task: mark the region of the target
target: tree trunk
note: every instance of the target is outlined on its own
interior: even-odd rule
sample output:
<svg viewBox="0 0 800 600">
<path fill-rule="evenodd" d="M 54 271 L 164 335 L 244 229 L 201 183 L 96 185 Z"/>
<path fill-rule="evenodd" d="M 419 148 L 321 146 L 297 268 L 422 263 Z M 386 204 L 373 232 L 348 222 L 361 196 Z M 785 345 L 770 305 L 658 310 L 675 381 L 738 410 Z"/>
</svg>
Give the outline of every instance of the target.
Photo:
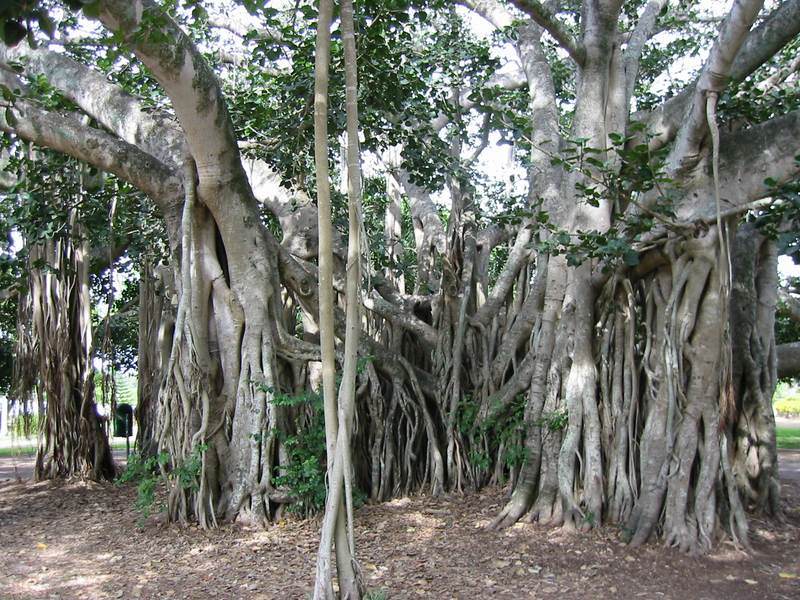
<svg viewBox="0 0 800 600">
<path fill-rule="evenodd" d="M 138 424 L 136 446 L 142 457 L 154 457 L 158 451 L 158 441 L 155 430 L 157 417 L 158 395 L 162 370 L 167 361 L 166 355 L 162 358 L 163 347 L 166 339 L 171 340 L 173 335 L 170 297 L 165 297 L 166 285 L 159 283 L 156 270 L 149 259 L 145 257 L 140 264 L 139 301 L 139 340 L 137 358 L 137 367 L 138 377 L 136 419 Z M 167 268 L 158 269 L 166 274 Z"/>
<path fill-rule="evenodd" d="M 97 480 L 114 478 L 115 470 L 106 432 L 101 425 L 94 401 L 94 381 L 91 360 L 91 333 L 87 243 L 79 225 L 77 213 L 73 210 L 69 219 L 69 231 L 62 237 L 41 242 L 30 249 L 31 273 L 29 294 L 32 300 L 31 333 L 38 349 L 30 368 L 39 373 L 38 391 L 41 404 L 45 404 L 34 473 L 37 480 L 78 476 Z M 40 260 L 45 267 L 35 266 Z"/>
<path fill-rule="evenodd" d="M 733 442 L 733 468 L 742 498 L 749 509 L 770 515 L 780 515 L 780 489 L 772 398 L 777 384 L 776 353 L 774 325 L 778 283 L 776 243 L 766 238 L 750 223 L 739 228 L 734 239 L 732 252 L 733 282 L 731 301 L 731 334 L 733 342 L 733 383 L 736 396 L 735 413 L 729 417 L 729 434 Z"/>
</svg>

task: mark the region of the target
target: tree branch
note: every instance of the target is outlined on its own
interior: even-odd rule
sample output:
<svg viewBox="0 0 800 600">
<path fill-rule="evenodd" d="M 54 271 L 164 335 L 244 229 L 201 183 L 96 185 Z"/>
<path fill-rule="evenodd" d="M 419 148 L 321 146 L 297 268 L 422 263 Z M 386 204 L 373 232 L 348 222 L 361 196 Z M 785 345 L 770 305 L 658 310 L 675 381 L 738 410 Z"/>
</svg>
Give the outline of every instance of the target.
<svg viewBox="0 0 800 600">
<path fill-rule="evenodd" d="M 84 125 L 77 115 L 63 115 L 43 110 L 29 100 L 18 100 L 12 105 L 6 105 L 7 110 L 0 111 L 0 129 L 16 134 L 28 141 L 63 153 L 92 165 L 101 170 L 115 174 L 144 192 L 157 203 L 168 219 L 182 201 L 182 185 L 180 176 L 150 155 L 127 143 L 103 131 Z"/>
<path fill-rule="evenodd" d="M 406 310 L 397 306 L 381 297 L 377 291 L 373 290 L 369 296 L 365 296 L 363 300 L 364 307 L 394 324 L 399 326 L 415 335 L 432 351 L 436 346 L 438 336 L 436 330 L 432 327 Z"/>
<path fill-rule="evenodd" d="M 695 87 L 692 99 L 683 123 L 677 134 L 676 141 L 667 159 L 668 172 L 675 174 L 688 172 L 696 166 L 700 157 L 700 147 L 708 135 L 709 125 L 706 113 L 706 100 L 709 93 L 718 93 L 724 90 L 727 85 L 734 60 L 759 12 L 764 0 L 739 0 L 734 3 L 728 16 L 722 24 L 718 37 L 711 50 Z"/>
<path fill-rule="evenodd" d="M 778 185 L 797 177 L 800 173 L 800 162 L 797 157 L 800 156 L 800 109 L 751 127 L 734 132 L 722 138 L 720 159 L 721 187 L 724 195 L 729 198 L 736 198 L 738 203 L 750 202 L 773 194 L 775 189 L 773 184 L 767 184 L 764 180 L 771 179 Z"/>
<path fill-rule="evenodd" d="M 241 162 L 236 138 L 227 108 L 215 75 L 192 42 L 174 21 L 150 0 L 102 0 L 100 4 L 99 20 L 110 30 L 120 33 L 139 59 L 148 67 L 171 100 L 197 169 L 198 184 L 197 191 L 203 202 L 217 215 L 233 191 L 228 189 L 234 181 L 247 181 Z M 253 197 L 248 188 L 246 195 Z"/>
<path fill-rule="evenodd" d="M 512 4 L 530 16 L 535 22 L 546 30 L 556 41 L 559 45 L 567 51 L 570 56 L 578 65 L 582 65 L 584 61 L 585 53 L 584 49 L 573 37 L 562 22 L 557 17 L 553 11 L 537 0 L 511 0 Z"/>
<path fill-rule="evenodd" d="M 729 73 L 730 81 L 738 82 L 743 80 L 773 56 L 800 32 L 800 0 L 786 0 L 750 33 L 739 51 Z M 667 100 L 658 108 L 649 113 L 638 113 L 633 116 L 633 120 L 646 124 L 645 130 L 652 136 L 649 143 L 652 149 L 660 148 L 673 140 L 685 117 L 688 106 L 693 96 L 698 81 L 694 81 L 678 94 Z M 631 141 L 633 145 L 646 142 L 642 134 Z"/>
<path fill-rule="evenodd" d="M 638 76 L 640 61 L 644 47 L 653 34 L 658 17 L 668 0 L 649 0 L 642 10 L 637 23 L 628 41 L 623 57 L 626 82 L 626 96 L 629 100 L 633 95 L 636 80 Z"/>
<path fill-rule="evenodd" d="M 800 342 L 794 342 L 776 346 L 777 358 L 777 375 L 779 379 L 788 378 L 795 378 L 800 377 Z"/>
<path fill-rule="evenodd" d="M 10 50 L 0 43 L 0 63 L 19 62 L 25 67 L 24 75 L 42 76 L 67 99 L 73 102 L 105 128 L 123 140 L 140 148 L 176 170 L 180 159 L 184 155 L 185 139 L 173 117 L 158 111 L 144 111 L 139 100 L 108 80 L 105 75 L 60 53 L 44 49 L 32 49 L 24 43 Z"/>
<path fill-rule="evenodd" d="M 796 158 L 800 153 L 800 109 L 788 114 L 745 129 L 738 130 L 722 137 L 720 145 L 720 193 L 723 209 L 735 209 L 774 193 L 775 187 L 764 180 L 773 180 L 778 186 L 800 175 L 800 162 Z M 689 222 L 705 219 L 714 212 L 713 202 L 709 204 L 708 199 L 713 197 L 713 184 L 709 182 L 687 196 L 676 213 L 680 220 Z"/>
<path fill-rule="evenodd" d="M 796 323 L 800 323 L 800 301 L 782 288 L 778 288 L 778 297 L 781 303 L 785 305 L 789 313 L 790 318 Z"/>
<path fill-rule="evenodd" d="M 513 21 L 513 17 L 506 7 L 496 0 L 458 0 L 458 3 L 474 12 L 493 25 L 496 29 L 503 29 L 512 25 Z"/>
</svg>

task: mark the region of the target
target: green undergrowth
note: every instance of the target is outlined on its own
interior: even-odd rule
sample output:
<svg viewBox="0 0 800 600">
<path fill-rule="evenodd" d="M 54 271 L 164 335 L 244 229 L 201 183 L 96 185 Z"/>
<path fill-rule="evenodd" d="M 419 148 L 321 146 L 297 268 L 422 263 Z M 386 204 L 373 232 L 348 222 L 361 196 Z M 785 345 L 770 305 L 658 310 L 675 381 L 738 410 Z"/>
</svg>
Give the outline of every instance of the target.
<svg viewBox="0 0 800 600">
<path fill-rule="evenodd" d="M 267 387 L 268 392 L 272 393 L 272 403 L 276 406 L 287 407 L 294 415 L 292 432 L 279 431 L 277 434 L 286 451 L 287 461 L 275 469 L 273 483 L 275 487 L 286 489 L 297 500 L 288 506 L 288 511 L 305 518 L 321 512 L 324 508 L 327 493 L 326 478 L 326 446 L 323 401 L 319 394 L 309 391 L 296 395 L 286 394 Z M 353 491 L 353 502 L 356 507 L 363 505 L 366 500 L 366 495 L 354 484 Z"/>
<path fill-rule="evenodd" d="M 209 447 L 205 444 L 198 444 L 184 461 L 169 468 L 172 463 L 169 453 L 162 452 L 155 456 L 144 458 L 136 452 L 129 457 L 126 469 L 115 482 L 119 485 L 127 483 L 135 483 L 137 488 L 137 496 L 134 507 L 142 514 L 142 519 L 146 519 L 153 511 L 156 506 L 156 493 L 159 482 L 166 480 L 186 491 L 194 491 L 198 489 L 203 454 Z M 159 511 L 164 507 L 159 506 Z"/>
</svg>

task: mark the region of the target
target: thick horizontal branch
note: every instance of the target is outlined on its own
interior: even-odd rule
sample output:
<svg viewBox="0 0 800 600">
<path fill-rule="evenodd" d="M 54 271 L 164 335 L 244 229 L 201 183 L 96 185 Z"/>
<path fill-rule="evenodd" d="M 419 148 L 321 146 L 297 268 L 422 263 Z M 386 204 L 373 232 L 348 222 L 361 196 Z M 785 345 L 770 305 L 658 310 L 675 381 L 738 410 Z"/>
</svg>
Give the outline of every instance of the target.
<svg viewBox="0 0 800 600">
<path fill-rule="evenodd" d="M 729 76 L 730 81 L 738 82 L 743 80 L 771 58 L 800 32 L 800 0 L 786 0 L 751 32 L 740 49 L 730 69 Z M 632 119 L 646 124 L 646 130 L 653 136 L 650 141 L 650 146 L 654 149 L 664 146 L 673 140 L 685 117 L 688 106 L 693 97 L 697 81 L 687 86 L 684 90 L 666 101 L 652 112 L 635 114 Z M 644 137 L 633 139 L 632 144 L 638 144 L 644 141 Z"/>
<path fill-rule="evenodd" d="M 10 61 L 22 64 L 24 68 L 23 77 L 43 76 L 62 96 L 73 102 L 103 127 L 128 143 L 136 146 L 176 169 L 181 157 L 185 155 L 184 146 L 184 137 L 174 118 L 158 111 L 145 111 L 138 99 L 107 79 L 105 75 L 58 52 L 54 52 L 44 48 L 32 49 L 25 44 L 21 44 L 13 49 L 8 49 L 0 45 L 0 63 L 6 64 Z"/>
<path fill-rule="evenodd" d="M 774 194 L 775 186 L 787 182 L 800 175 L 800 162 L 797 157 L 800 156 L 800 109 L 790 113 L 751 127 L 737 131 L 722 137 L 720 150 L 721 194 L 724 202 L 730 206 L 739 206 Z"/>
<path fill-rule="evenodd" d="M 127 143 L 105 132 L 83 124 L 78 116 L 53 113 L 43 110 L 31 101 L 19 100 L 0 112 L 0 129 L 18 136 L 35 144 L 66 154 L 102 170 L 113 174 L 130 183 L 153 199 L 167 217 L 181 204 L 183 196 L 181 179 L 176 173 L 150 155 Z"/>
<path fill-rule="evenodd" d="M 788 114 L 745 129 L 738 130 L 720 137 L 720 196 L 722 217 L 733 216 L 755 208 L 761 208 L 775 192 L 776 187 L 800 176 L 800 161 L 796 160 L 800 153 L 800 110 Z M 665 234 L 666 228 L 679 229 L 689 231 L 701 223 L 709 223 L 716 220 L 716 207 L 713 180 L 708 173 L 695 187 L 683 191 L 683 195 L 675 207 L 676 219 L 665 225 L 661 223 L 643 238 L 642 242 L 649 242 Z M 655 195 L 645 198 L 635 206 L 631 205 L 628 210 L 633 212 L 655 200 Z"/>
<path fill-rule="evenodd" d="M 409 312 L 382 298 L 377 291 L 373 291 L 371 295 L 364 298 L 363 303 L 365 308 L 386 319 L 393 324 L 397 325 L 415 335 L 430 348 L 432 349 L 436 346 L 437 334 L 435 329 Z"/>
<path fill-rule="evenodd" d="M 778 288 L 778 299 L 786 308 L 791 319 L 796 323 L 800 323 L 800 300 L 799 300 L 782 288 Z"/>
<path fill-rule="evenodd" d="M 566 27 L 549 8 L 537 0 L 511 0 L 512 4 L 530 16 L 535 22 L 546 30 L 556 41 L 561 47 L 565 49 L 572 59 L 579 65 L 583 64 L 585 54 L 584 50 L 573 37 Z"/>
<path fill-rule="evenodd" d="M 252 26 L 237 20 L 233 20 L 227 15 L 223 16 L 213 16 L 208 19 L 208 24 L 210 27 L 227 31 L 239 37 L 244 38 L 249 36 L 253 36 L 259 39 L 279 42 L 284 38 L 279 33 L 271 31 L 266 28 L 256 26 Z"/>
</svg>

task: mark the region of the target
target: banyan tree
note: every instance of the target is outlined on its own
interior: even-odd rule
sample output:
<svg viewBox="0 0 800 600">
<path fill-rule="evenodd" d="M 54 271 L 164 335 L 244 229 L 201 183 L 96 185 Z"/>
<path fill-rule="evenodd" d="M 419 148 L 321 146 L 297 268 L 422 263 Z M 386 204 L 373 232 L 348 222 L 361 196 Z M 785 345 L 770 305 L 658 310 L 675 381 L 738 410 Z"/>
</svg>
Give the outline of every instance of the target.
<svg viewBox="0 0 800 600">
<path fill-rule="evenodd" d="M 770 401 L 776 380 L 773 326 L 780 236 L 793 229 L 792 197 L 800 167 L 797 60 L 800 2 L 733 1 L 725 12 L 700 19 L 693 3 L 645 0 L 401 2 L 356 3 L 360 129 L 365 162 L 360 341 L 352 451 L 354 484 L 375 501 L 421 489 L 434 494 L 509 482 L 511 497 L 492 525 L 502 528 L 524 519 L 582 529 L 615 522 L 633 545 L 658 537 L 689 552 L 706 551 L 722 533 L 747 545 L 747 511 L 780 512 L 774 427 Z M 71 11 L 48 40 L 42 19 L 16 17 L 0 59 L 4 105 L 0 125 L 15 145 L 23 141 L 64 153 L 138 189 L 154 203 L 166 227 L 168 262 L 140 264 L 140 447 L 168 454 L 171 468 L 195 460 L 194 484 L 172 486 L 168 514 L 209 527 L 233 519 L 270 520 L 297 496 L 285 482 L 294 438 L 314 421 L 314 403 L 295 401 L 320 389 L 317 206 L 313 162 L 313 36 L 318 10 L 306 1 L 278 8 L 244 1 L 249 13 L 224 15 L 209 2 L 169 10 L 151 0 L 83 2 L 82 29 L 71 28 Z M 344 129 L 342 47 L 335 35 L 331 49 L 330 165 L 336 185 L 340 136 Z M 344 357 L 347 233 L 344 228 L 332 237 L 337 361 Z M 519 177 L 497 172 L 485 153 L 497 143 L 512 149 Z M 658 79 L 682 52 L 698 57 L 681 84 Z M 36 100 L 44 83 L 61 108 Z M 494 31 L 481 39 L 472 32 L 477 21 Z"/>
</svg>

